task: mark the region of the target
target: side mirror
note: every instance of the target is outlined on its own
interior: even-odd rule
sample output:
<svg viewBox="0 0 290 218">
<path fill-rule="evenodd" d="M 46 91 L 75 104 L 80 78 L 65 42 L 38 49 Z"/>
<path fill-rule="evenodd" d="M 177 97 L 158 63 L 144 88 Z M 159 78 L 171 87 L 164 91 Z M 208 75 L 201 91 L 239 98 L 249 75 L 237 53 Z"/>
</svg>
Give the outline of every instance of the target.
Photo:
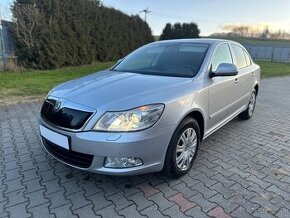
<svg viewBox="0 0 290 218">
<path fill-rule="evenodd" d="M 221 64 L 220 64 L 215 72 L 211 72 L 209 76 L 210 76 L 210 78 L 214 77 L 223 76 L 236 76 L 238 74 L 238 70 L 236 66 L 236 65 L 228 63 L 223 63 Z"/>
</svg>

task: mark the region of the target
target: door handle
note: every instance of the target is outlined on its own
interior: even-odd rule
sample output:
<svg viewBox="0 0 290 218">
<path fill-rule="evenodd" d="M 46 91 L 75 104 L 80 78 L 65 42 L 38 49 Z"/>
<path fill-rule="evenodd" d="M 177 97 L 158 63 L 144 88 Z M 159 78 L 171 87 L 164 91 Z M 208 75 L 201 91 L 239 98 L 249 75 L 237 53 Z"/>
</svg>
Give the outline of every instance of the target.
<svg viewBox="0 0 290 218">
<path fill-rule="evenodd" d="M 256 74 L 253 72 L 250 74 L 253 76 Z"/>
<path fill-rule="evenodd" d="M 235 84 L 238 84 L 239 83 L 239 79 L 237 78 L 235 78 L 234 81 Z"/>
</svg>

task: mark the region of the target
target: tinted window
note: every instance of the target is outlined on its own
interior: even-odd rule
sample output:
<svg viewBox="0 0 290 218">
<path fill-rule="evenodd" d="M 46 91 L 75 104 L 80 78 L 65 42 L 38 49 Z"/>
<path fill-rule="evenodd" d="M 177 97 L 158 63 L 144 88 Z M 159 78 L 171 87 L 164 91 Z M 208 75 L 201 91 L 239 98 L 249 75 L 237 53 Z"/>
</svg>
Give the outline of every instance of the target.
<svg viewBox="0 0 290 218">
<path fill-rule="evenodd" d="M 236 45 L 232 45 L 232 49 L 233 48 L 237 63 L 237 67 L 239 68 L 243 68 L 247 66 L 246 57 L 245 59 L 244 51 L 241 47 Z"/>
<path fill-rule="evenodd" d="M 194 77 L 198 72 L 203 62 L 209 46 L 208 44 L 196 43 L 174 43 L 161 43 L 148 45 L 136 50 L 127 56 L 120 64 L 116 66 L 113 70 L 125 72 L 129 72 L 154 75 L 172 76 L 183 77 Z"/>
<path fill-rule="evenodd" d="M 247 52 L 245 51 L 243 51 L 245 56 L 246 61 L 246 65 L 249 66 L 251 65 L 251 60 Z"/>
<path fill-rule="evenodd" d="M 220 64 L 223 63 L 233 63 L 231 54 L 229 48 L 228 44 L 223 44 L 219 46 L 214 54 L 214 56 L 212 62 L 212 71 L 215 72 Z"/>
</svg>

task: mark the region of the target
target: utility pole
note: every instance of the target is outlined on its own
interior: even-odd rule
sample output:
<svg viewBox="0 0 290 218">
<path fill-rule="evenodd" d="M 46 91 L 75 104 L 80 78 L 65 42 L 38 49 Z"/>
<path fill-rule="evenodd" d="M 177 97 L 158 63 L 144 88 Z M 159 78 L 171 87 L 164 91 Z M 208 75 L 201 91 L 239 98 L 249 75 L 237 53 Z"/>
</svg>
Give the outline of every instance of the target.
<svg viewBox="0 0 290 218">
<path fill-rule="evenodd" d="M 140 13 L 144 13 L 145 17 L 145 23 L 147 20 L 147 14 L 151 13 L 153 11 L 150 11 L 148 7 L 147 8 L 141 11 L 140 12 Z"/>
</svg>

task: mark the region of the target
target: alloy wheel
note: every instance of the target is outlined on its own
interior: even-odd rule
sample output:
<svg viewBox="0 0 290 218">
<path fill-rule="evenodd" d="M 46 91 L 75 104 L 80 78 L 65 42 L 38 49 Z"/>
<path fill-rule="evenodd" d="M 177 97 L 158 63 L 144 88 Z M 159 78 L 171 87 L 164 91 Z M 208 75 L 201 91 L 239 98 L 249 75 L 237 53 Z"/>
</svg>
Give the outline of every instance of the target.
<svg viewBox="0 0 290 218">
<path fill-rule="evenodd" d="M 256 97 L 255 93 L 252 93 L 250 101 L 248 108 L 249 117 L 250 116 L 252 116 L 254 111 L 255 105 Z"/>
<path fill-rule="evenodd" d="M 179 170 L 184 171 L 186 171 L 191 165 L 192 160 L 195 154 L 197 147 L 197 136 L 196 131 L 192 128 L 188 128 L 184 130 L 179 139 L 177 144 L 176 151 L 176 164 Z"/>
</svg>

